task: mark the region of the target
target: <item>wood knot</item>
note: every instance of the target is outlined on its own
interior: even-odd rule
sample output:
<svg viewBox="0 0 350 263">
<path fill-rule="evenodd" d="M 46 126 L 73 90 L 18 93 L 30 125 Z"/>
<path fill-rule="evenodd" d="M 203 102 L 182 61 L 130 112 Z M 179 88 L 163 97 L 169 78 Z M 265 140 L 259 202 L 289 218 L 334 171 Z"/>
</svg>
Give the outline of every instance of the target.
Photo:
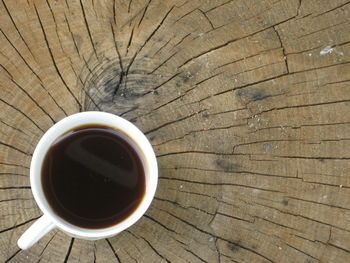
<svg viewBox="0 0 350 263">
<path fill-rule="evenodd" d="M 83 110 L 97 110 L 109 112 L 119 115 L 122 115 L 128 112 L 136 109 L 140 107 L 140 105 L 145 106 L 152 102 L 145 94 L 157 95 L 158 93 L 153 89 L 156 85 L 155 76 L 153 75 L 147 74 L 147 58 L 143 58 L 142 61 L 137 60 L 133 62 L 131 58 L 122 62 L 117 59 L 112 60 L 106 59 L 92 63 L 86 63 L 86 64 L 81 74 L 81 82 L 83 86 L 84 105 Z"/>
</svg>

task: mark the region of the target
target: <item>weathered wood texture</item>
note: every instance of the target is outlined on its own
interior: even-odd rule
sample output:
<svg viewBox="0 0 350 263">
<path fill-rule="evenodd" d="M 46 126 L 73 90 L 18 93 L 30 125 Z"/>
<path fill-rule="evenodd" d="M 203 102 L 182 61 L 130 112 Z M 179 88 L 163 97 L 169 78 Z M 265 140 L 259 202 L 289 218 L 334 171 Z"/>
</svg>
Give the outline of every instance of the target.
<svg viewBox="0 0 350 263">
<path fill-rule="evenodd" d="M 81 262 L 85 263 L 122 262 L 293 262 L 300 263 L 323 262 L 350 263 L 350 3 L 342 0 L 262 0 L 193 0 L 165 1 L 161 0 L 97 1 L 23 1 L 0 0 L 0 7 L 0 240 L 0 262 Z M 154 146 L 160 166 L 159 185 L 155 199 L 146 215 L 133 227 L 113 238 L 92 242 L 73 239 L 55 230 L 28 251 L 20 251 L 16 244 L 18 238 L 41 214 L 32 197 L 28 175 L 31 156 L 38 140 L 49 127 L 67 115 L 86 110 L 99 110 L 116 113 L 130 120 L 143 130 Z"/>
</svg>

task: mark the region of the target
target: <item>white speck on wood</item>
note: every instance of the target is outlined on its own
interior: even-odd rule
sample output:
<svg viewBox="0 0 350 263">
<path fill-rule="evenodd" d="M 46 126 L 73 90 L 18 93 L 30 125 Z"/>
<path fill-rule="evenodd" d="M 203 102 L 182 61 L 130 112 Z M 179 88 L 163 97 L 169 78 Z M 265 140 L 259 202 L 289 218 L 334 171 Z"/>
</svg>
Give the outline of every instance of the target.
<svg viewBox="0 0 350 263">
<path fill-rule="evenodd" d="M 254 189 L 251 191 L 255 194 L 257 194 L 261 192 L 262 191 L 258 189 Z"/>
<path fill-rule="evenodd" d="M 320 55 L 323 56 L 321 55 L 331 54 L 334 50 L 331 46 L 327 46 L 320 51 Z"/>
<path fill-rule="evenodd" d="M 332 46 L 327 46 L 321 50 L 320 53 L 321 56 L 328 54 L 334 53 L 341 56 L 344 56 L 344 53 L 341 51 L 335 50 L 337 49 L 330 47 Z"/>
</svg>

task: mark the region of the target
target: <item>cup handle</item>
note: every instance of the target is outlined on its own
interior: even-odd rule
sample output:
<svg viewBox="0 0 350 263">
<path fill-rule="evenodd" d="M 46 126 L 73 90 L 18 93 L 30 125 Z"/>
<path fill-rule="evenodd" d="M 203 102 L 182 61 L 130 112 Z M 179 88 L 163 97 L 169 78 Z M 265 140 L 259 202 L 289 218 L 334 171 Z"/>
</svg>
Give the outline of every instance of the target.
<svg viewBox="0 0 350 263">
<path fill-rule="evenodd" d="M 41 239 L 47 233 L 55 228 L 55 226 L 48 216 L 44 215 L 43 215 L 33 224 L 26 230 L 18 240 L 17 245 L 22 249 L 27 249 L 29 248 Z"/>
</svg>

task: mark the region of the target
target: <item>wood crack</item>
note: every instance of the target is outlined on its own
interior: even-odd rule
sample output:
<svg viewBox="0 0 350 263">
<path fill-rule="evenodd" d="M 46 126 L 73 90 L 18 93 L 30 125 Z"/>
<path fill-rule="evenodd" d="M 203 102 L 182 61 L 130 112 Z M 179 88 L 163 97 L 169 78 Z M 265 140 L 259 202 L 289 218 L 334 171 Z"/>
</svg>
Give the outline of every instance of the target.
<svg viewBox="0 0 350 263">
<path fill-rule="evenodd" d="M 174 35 L 173 37 L 169 38 L 169 40 L 164 44 L 154 53 L 153 58 L 155 56 L 163 50 L 170 42 L 170 41 L 174 39 Z"/>
<path fill-rule="evenodd" d="M 216 74 L 200 81 L 196 83 L 196 84 L 189 89 L 184 92 L 183 94 L 176 97 L 175 98 L 160 105 L 148 112 L 144 114 L 136 116 L 133 120 L 139 119 L 139 118 L 147 116 L 151 114 L 157 110 L 168 105 L 173 102 L 183 98 L 184 97 L 192 90 L 198 87 L 198 85 L 199 85 L 223 73 L 224 72 L 220 72 Z M 159 85 L 154 88 L 153 89 L 153 90 L 159 88 L 177 76 L 183 73 L 184 72 L 180 72 L 174 75 L 166 81 Z M 153 92 L 151 91 L 152 92 L 147 92 L 146 94 Z"/>
<path fill-rule="evenodd" d="M 35 57 L 30 48 L 28 44 L 25 40 L 17 26 L 10 12 L 9 11 L 7 6 L 4 0 L 2 0 L 2 2 L 5 8 L 6 12 L 15 28 L 18 34 L 22 40 L 25 45 L 32 56 L 35 61 Z"/>
<path fill-rule="evenodd" d="M 255 220 L 249 220 L 234 216 L 219 212 L 216 212 L 216 215 L 220 215 L 228 218 L 232 218 L 231 219 L 240 221 L 245 222 L 250 224 L 255 222 Z M 257 218 L 258 217 L 252 216 L 253 218 Z"/>
<path fill-rule="evenodd" d="M 135 54 L 131 60 L 131 61 L 128 66 L 126 71 L 126 75 L 127 75 L 131 66 L 136 58 L 141 52 L 141 51 L 155 34 L 163 24 L 166 19 L 170 13 L 174 8 L 174 6 L 172 6 L 167 12 L 160 22 L 151 33 Z"/>
<path fill-rule="evenodd" d="M 158 178 L 161 180 L 167 180 L 184 182 L 196 184 L 199 184 L 213 186 L 233 186 L 251 189 L 254 189 L 268 192 L 279 193 L 283 193 L 283 192 L 276 190 L 258 187 L 254 187 L 254 186 L 240 184 L 230 183 L 212 183 L 206 182 L 196 181 L 185 179 L 184 179 L 169 177 L 162 176 Z"/>
<path fill-rule="evenodd" d="M 31 156 L 31 154 L 29 154 L 29 153 L 22 150 L 12 145 L 8 144 L 4 142 L 1 142 L 0 140 L 0 145 L 6 146 L 7 147 L 11 149 L 24 154 L 28 156 Z"/>
<path fill-rule="evenodd" d="M 32 188 L 29 186 L 10 186 L 6 187 L 0 187 L 0 190 L 22 190 L 26 189 L 30 190 Z"/>
<path fill-rule="evenodd" d="M 206 110 L 202 110 L 191 114 L 175 120 L 165 123 L 152 129 L 145 132 L 144 131 L 144 135 L 145 133 L 146 135 L 156 131 L 169 125 L 180 122 L 187 119 L 199 114 L 205 111 Z"/>
<path fill-rule="evenodd" d="M 135 27 L 133 27 L 133 29 L 131 31 L 130 35 L 126 49 L 126 55 L 127 55 L 132 42 L 134 31 Z"/>
<path fill-rule="evenodd" d="M 93 244 L 94 246 L 93 253 L 94 253 L 93 257 L 94 255 L 94 263 L 97 263 L 96 258 L 96 252 L 97 250 L 96 243 L 95 240 Z"/>
<path fill-rule="evenodd" d="M 281 110 L 297 108 L 310 107 L 318 106 L 323 105 L 335 104 L 340 103 L 346 103 L 350 101 L 350 100 L 347 99 L 343 100 L 334 101 L 326 102 L 314 103 L 298 105 L 290 106 L 279 107 L 273 108 L 266 110 L 261 111 L 255 115 L 261 115 L 261 114 L 273 111 L 277 111 Z"/>
<path fill-rule="evenodd" d="M 251 145 L 256 144 L 262 143 L 279 142 L 305 142 L 305 140 L 293 139 L 287 139 L 289 140 L 281 139 L 275 139 L 271 140 L 268 140 L 256 141 L 245 143 L 237 144 L 233 146 L 233 152 L 235 152 L 236 148 L 243 146 Z"/>
<path fill-rule="evenodd" d="M 167 63 L 171 58 L 175 56 L 178 52 L 175 52 L 171 55 L 161 63 L 155 68 L 150 72 L 148 73 L 149 75 L 152 74 Z"/>
<path fill-rule="evenodd" d="M 314 259 L 320 262 L 321 261 L 317 258 L 313 256 L 312 256 L 309 254 L 303 251 L 302 250 L 295 247 L 287 243 L 285 243 L 287 246 L 305 255 L 310 258 Z"/>
<path fill-rule="evenodd" d="M 173 49 L 182 43 L 185 39 L 191 35 L 191 33 L 186 34 L 184 37 L 183 37 L 175 44 L 174 45 L 172 48 Z"/>
<path fill-rule="evenodd" d="M 22 133 L 27 136 L 29 137 L 31 136 L 22 129 L 19 129 L 7 123 L 2 120 L 0 120 L 0 124 L 1 123 L 6 126 L 16 131 L 17 132 Z"/>
<path fill-rule="evenodd" d="M 42 250 L 39 255 L 41 257 L 48 246 L 55 236 L 56 236 L 57 232 L 55 233 L 54 234 L 46 244 Z"/>
<path fill-rule="evenodd" d="M 259 219 L 270 223 L 281 227 L 284 228 L 299 232 L 300 234 L 301 232 L 301 231 L 297 229 L 281 224 L 268 219 L 263 217 L 257 216 L 252 216 L 253 218 L 257 218 Z"/>
<path fill-rule="evenodd" d="M 158 252 L 157 249 L 154 248 L 150 242 L 151 241 L 149 241 L 145 238 L 141 236 L 138 237 L 140 238 L 146 242 L 147 244 L 155 254 L 156 254 L 161 258 L 167 262 L 169 263 L 172 261 L 170 261 L 163 255 Z"/>
<path fill-rule="evenodd" d="M 146 214 L 147 215 L 143 215 L 143 217 L 144 217 L 163 227 L 165 229 L 170 232 L 177 234 L 176 231 L 175 231 L 172 229 L 171 229 L 163 224 L 152 217 Z"/>
<path fill-rule="evenodd" d="M 272 206 L 255 202 L 253 203 L 256 205 L 257 205 L 269 208 L 277 211 L 283 214 L 286 214 L 298 217 L 305 219 L 309 221 L 311 221 L 324 225 L 338 229 L 350 233 L 350 228 L 349 230 L 344 228 L 340 227 L 324 222 L 308 217 L 301 214 L 292 213 L 288 211 L 281 210 Z"/>
<path fill-rule="evenodd" d="M 166 144 L 173 141 L 180 140 L 181 140 L 190 135 L 192 135 L 198 133 L 208 132 L 217 130 L 221 130 L 223 129 L 225 130 L 238 127 L 242 127 L 246 126 L 246 123 L 242 123 L 244 124 L 238 124 L 226 126 L 221 127 L 205 128 L 198 130 L 194 130 L 187 133 L 182 136 L 167 140 L 163 142 L 157 144 L 153 144 L 153 146 L 158 146 Z M 238 137 L 234 135 L 232 135 L 235 137 Z"/>
<path fill-rule="evenodd" d="M 15 229 L 31 222 L 39 218 L 40 217 L 42 216 L 38 216 L 33 218 L 32 218 L 26 221 L 19 224 L 15 224 L 14 226 L 4 229 L 0 230 L 0 233 L 2 233 Z"/>
<path fill-rule="evenodd" d="M 209 262 L 205 260 L 198 255 L 196 254 L 192 251 L 186 248 L 184 248 L 184 250 L 191 254 L 202 262 L 207 263 Z"/>
<path fill-rule="evenodd" d="M 15 257 L 18 253 L 22 251 L 23 250 L 19 249 L 17 251 L 4 261 L 4 263 L 7 263 Z"/>
<path fill-rule="evenodd" d="M 111 250 L 112 250 L 113 254 L 117 260 L 119 262 L 117 263 L 121 263 L 121 261 L 117 253 L 113 247 L 111 243 L 107 237 L 106 239 L 105 239 L 107 243 Z"/>
<path fill-rule="evenodd" d="M 44 87 L 42 83 L 40 83 L 40 85 L 42 88 L 48 95 L 53 101 L 56 106 L 63 112 L 65 116 L 68 116 L 68 114 L 58 103 L 48 90 Z"/>
<path fill-rule="evenodd" d="M 170 152 L 162 154 L 158 154 L 156 157 L 158 158 L 166 156 L 174 155 L 191 154 L 207 154 L 221 156 L 250 156 L 250 154 L 240 153 L 227 153 L 223 152 L 207 151 L 202 151 L 196 150 L 198 151 L 192 150 L 187 150 L 189 151 L 184 151 Z"/>
<path fill-rule="evenodd" d="M 92 45 L 93 50 L 96 57 L 97 59 L 98 57 L 97 53 L 94 42 L 93 41 L 91 32 L 89 26 L 86 15 L 85 10 L 83 5 L 82 0 L 80 0 L 80 5 L 82 12 L 82 13 L 84 20 L 87 30 L 91 45 Z"/>
<path fill-rule="evenodd" d="M 66 255 L 64 261 L 64 263 L 67 263 L 72 249 L 74 242 L 75 238 L 71 238 L 71 239 Z"/>
<path fill-rule="evenodd" d="M 207 214 L 211 216 L 212 216 L 216 215 L 205 210 L 192 206 L 184 206 L 174 201 L 161 198 L 157 197 L 154 197 L 154 199 L 162 202 L 166 202 L 181 208 L 186 209 L 193 209 L 203 213 Z"/>
<path fill-rule="evenodd" d="M 22 87 L 13 79 L 11 79 L 11 82 L 15 84 L 22 92 L 26 94 L 26 95 L 40 110 L 46 115 L 47 115 L 52 122 L 52 123 L 56 123 L 56 122 L 50 114 L 36 101 L 38 100 L 36 100 L 28 93 L 26 89 Z"/>
<path fill-rule="evenodd" d="M 326 11 L 318 14 L 314 16 L 313 15 L 313 19 L 320 16 L 333 11 L 343 7 L 349 4 L 350 2 L 349 0 L 348 2 L 344 2 L 346 3 L 340 5 L 336 7 Z"/>
<path fill-rule="evenodd" d="M 50 56 L 54 67 L 60 79 L 68 91 L 76 102 L 78 106 L 80 111 L 82 110 L 82 106 L 78 99 L 75 96 L 71 90 L 68 86 L 59 70 L 54 57 L 50 46 L 44 29 L 42 22 L 36 7 L 34 3 L 34 6 L 38 19 L 40 25 L 44 38 Z"/>
<path fill-rule="evenodd" d="M 198 9 L 200 12 L 205 18 L 209 23 L 211 27 L 211 29 L 214 29 L 214 27 L 211 21 L 208 16 L 207 16 L 205 12 L 204 12 L 200 9 Z"/>
<path fill-rule="evenodd" d="M 8 42 L 14 49 L 19 56 L 30 70 L 37 78 L 40 82 L 42 82 L 41 78 L 39 76 L 29 64 L 24 58 L 20 52 L 18 50 L 12 43 L 7 36 L 0 27 L 0 31 L 5 37 Z"/>
<path fill-rule="evenodd" d="M 186 221 L 181 218 L 174 215 L 173 214 L 161 209 L 158 210 L 161 210 L 173 217 L 184 223 L 201 232 L 210 236 L 214 236 L 217 238 L 225 241 L 235 245 L 252 253 L 258 255 L 263 258 L 273 263 L 273 261 L 267 257 L 260 253 L 254 250 L 244 246 L 240 244 L 238 244 L 228 240 L 221 237 L 219 237 L 209 232 L 199 228 L 195 225 Z"/>
<path fill-rule="evenodd" d="M 146 5 L 144 9 L 144 12 L 143 12 L 139 22 L 138 24 L 138 28 L 139 27 L 143 20 L 147 11 L 152 0 L 149 0 Z M 131 3 L 131 1 L 129 4 L 130 7 Z"/>
<path fill-rule="evenodd" d="M 206 13 L 210 12 L 214 10 L 227 4 L 234 1 L 235 0 L 231 0 L 227 1 L 223 3 L 220 4 L 220 5 L 213 7 L 212 8 L 207 10 Z"/>
<path fill-rule="evenodd" d="M 272 27 L 275 32 L 280 43 L 280 45 L 282 49 L 283 55 L 285 57 L 283 57 L 285 64 L 288 75 L 290 71 L 289 70 L 287 57 L 285 49 L 283 45 L 283 43 L 280 35 L 278 31 L 278 29 L 277 31 L 274 25 L 273 27 Z"/>
<path fill-rule="evenodd" d="M 68 20 L 66 16 L 66 14 L 64 14 L 65 17 L 65 21 L 67 25 L 69 32 L 75 48 L 75 50 L 80 58 L 81 56 L 81 55 L 79 51 L 79 49 L 77 45 L 76 41 L 74 37 L 74 35 L 72 31 Z"/>
<path fill-rule="evenodd" d="M 340 209 L 348 211 L 350 210 L 350 208 L 348 208 L 340 206 L 324 203 L 314 201 L 300 198 L 289 196 L 287 196 L 285 197 L 293 200 L 302 201 L 315 204 L 320 205 L 326 206 L 328 207 Z M 339 186 L 338 187 L 339 189 Z"/>
</svg>

